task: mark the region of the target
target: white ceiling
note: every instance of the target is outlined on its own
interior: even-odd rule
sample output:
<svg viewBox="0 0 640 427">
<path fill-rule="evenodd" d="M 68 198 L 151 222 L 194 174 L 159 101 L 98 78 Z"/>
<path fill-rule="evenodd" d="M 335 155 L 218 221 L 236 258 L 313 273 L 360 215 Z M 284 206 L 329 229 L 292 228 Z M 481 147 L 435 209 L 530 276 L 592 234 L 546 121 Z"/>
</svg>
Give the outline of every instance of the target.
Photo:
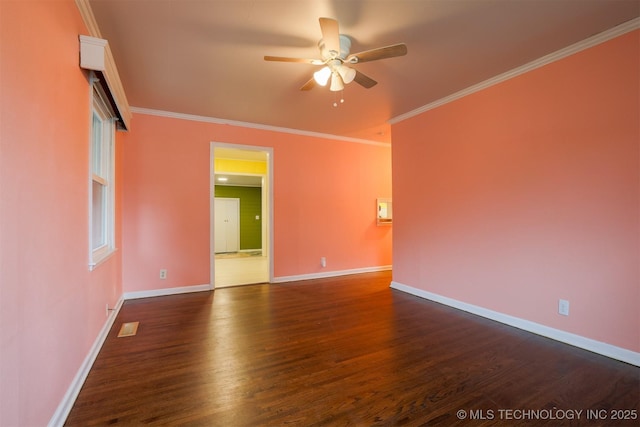
<svg viewBox="0 0 640 427">
<path fill-rule="evenodd" d="M 172 112 L 386 142 L 390 142 L 389 120 L 640 16 L 640 0 L 240 0 L 90 0 L 102 37 L 109 41 L 129 102 L 134 107 Z M 263 55 L 318 58 L 317 41 L 321 38 L 318 17 L 331 17 L 340 21 L 340 32 L 352 38 L 352 53 L 402 42 L 409 48 L 406 56 L 358 64 L 355 68 L 379 82 L 372 89 L 365 89 L 354 82 L 345 87 L 343 104 L 333 108 L 333 101 L 341 95 L 321 86 L 305 92 L 298 90 L 319 67 L 307 64 L 263 61 Z"/>
</svg>

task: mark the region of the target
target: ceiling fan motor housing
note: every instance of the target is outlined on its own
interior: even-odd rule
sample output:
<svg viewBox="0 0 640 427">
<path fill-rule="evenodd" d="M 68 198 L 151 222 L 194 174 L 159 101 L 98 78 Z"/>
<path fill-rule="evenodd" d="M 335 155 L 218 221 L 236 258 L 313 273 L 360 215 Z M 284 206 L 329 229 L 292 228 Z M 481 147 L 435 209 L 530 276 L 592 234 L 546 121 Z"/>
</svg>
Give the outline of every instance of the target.
<svg viewBox="0 0 640 427">
<path fill-rule="evenodd" d="M 339 37 L 340 43 L 340 52 L 333 53 L 327 49 L 323 38 L 319 40 L 318 45 L 322 57 L 325 61 L 330 59 L 337 58 L 344 60 L 346 59 L 350 52 L 351 45 L 351 41 L 349 37 L 340 33 Z"/>
</svg>

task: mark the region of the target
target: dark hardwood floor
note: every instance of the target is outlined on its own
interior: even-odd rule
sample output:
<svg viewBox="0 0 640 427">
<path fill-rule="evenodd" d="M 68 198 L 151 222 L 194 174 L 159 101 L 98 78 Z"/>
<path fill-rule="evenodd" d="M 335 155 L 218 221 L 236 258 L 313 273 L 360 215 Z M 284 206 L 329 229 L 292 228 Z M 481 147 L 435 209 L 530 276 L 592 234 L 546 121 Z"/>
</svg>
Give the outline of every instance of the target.
<svg viewBox="0 0 640 427">
<path fill-rule="evenodd" d="M 385 272 L 281 284 L 244 286 L 205 292 L 127 301 L 123 306 L 67 420 L 66 426 L 113 425 L 263 426 L 267 425 L 442 426 L 519 426 L 638 426 L 640 414 L 640 368 L 390 289 L 391 273 Z M 122 322 L 140 321 L 136 337 L 116 338 Z M 614 420 L 614 416 L 632 418 L 636 419 Z"/>
</svg>

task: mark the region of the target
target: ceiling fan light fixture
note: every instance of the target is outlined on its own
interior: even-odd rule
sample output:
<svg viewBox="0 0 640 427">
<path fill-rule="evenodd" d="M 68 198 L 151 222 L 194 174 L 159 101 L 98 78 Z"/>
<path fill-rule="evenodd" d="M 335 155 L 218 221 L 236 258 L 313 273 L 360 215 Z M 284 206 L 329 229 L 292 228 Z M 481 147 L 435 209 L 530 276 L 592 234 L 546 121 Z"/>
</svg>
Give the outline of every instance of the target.
<svg viewBox="0 0 640 427">
<path fill-rule="evenodd" d="M 326 86 L 327 82 L 328 82 L 329 78 L 332 74 L 331 70 L 327 67 L 326 66 L 321 69 L 315 72 L 314 75 L 314 79 L 318 84 L 322 86 Z"/>
<path fill-rule="evenodd" d="M 334 92 L 343 90 L 345 85 L 354 81 L 368 90 L 378 83 L 361 72 L 349 66 L 363 62 L 367 62 L 407 55 L 407 46 L 402 43 L 367 50 L 351 54 L 351 38 L 339 32 L 339 25 L 337 20 L 331 18 L 321 17 L 319 20 L 322 37 L 318 42 L 318 46 L 322 59 L 293 58 L 274 56 L 264 56 L 265 61 L 275 61 L 295 63 L 302 63 L 323 66 L 320 70 L 316 71 L 311 78 L 299 89 L 306 92 L 316 86 L 326 86 L 331 77 L 330 90 Z"/>
<path fill-rule="evenodd" d="M 333 72 L 331 75 L 331 80 L 330 91 L 340 91 L 344 89 L 344 84 L 341 77 L 340 76 L 337 72 Z"/>
</svg>

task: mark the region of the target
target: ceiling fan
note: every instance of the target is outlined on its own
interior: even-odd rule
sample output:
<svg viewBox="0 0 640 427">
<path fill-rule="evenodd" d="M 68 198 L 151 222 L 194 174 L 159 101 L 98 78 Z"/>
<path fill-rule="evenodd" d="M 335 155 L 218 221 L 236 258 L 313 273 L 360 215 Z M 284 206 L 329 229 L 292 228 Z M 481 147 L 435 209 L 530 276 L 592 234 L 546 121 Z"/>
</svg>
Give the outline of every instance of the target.
<svg viewBox="0 0 640 427">
<path fill-rule="evenodd" d="M 354 81 L 364 87 L 369 89 L 378 83 L 364 74 L 348 66 L 360 63 L 406 55 L 407 51 L 406 45 L 402 43 L 351 54 L 350 55 L 351 41 L 349 37 L 339 33 L 338 21 L 334 19 L 321 17 L 319 21 L 322 34 L 322 38 L 318 43 L 322 59 L 311 59 L 270 56 L 264 56 L 265 61 L 277 61 L 282 62 L 305 63 L 324 67 L 314 73 L 313 77 L 302 86 L 300 90 L 309 90 L 318 85 L 324 86 L 330 81 L 330 91 L 339 91 L 344 89 L 344 85 Z"/>
</svg>

